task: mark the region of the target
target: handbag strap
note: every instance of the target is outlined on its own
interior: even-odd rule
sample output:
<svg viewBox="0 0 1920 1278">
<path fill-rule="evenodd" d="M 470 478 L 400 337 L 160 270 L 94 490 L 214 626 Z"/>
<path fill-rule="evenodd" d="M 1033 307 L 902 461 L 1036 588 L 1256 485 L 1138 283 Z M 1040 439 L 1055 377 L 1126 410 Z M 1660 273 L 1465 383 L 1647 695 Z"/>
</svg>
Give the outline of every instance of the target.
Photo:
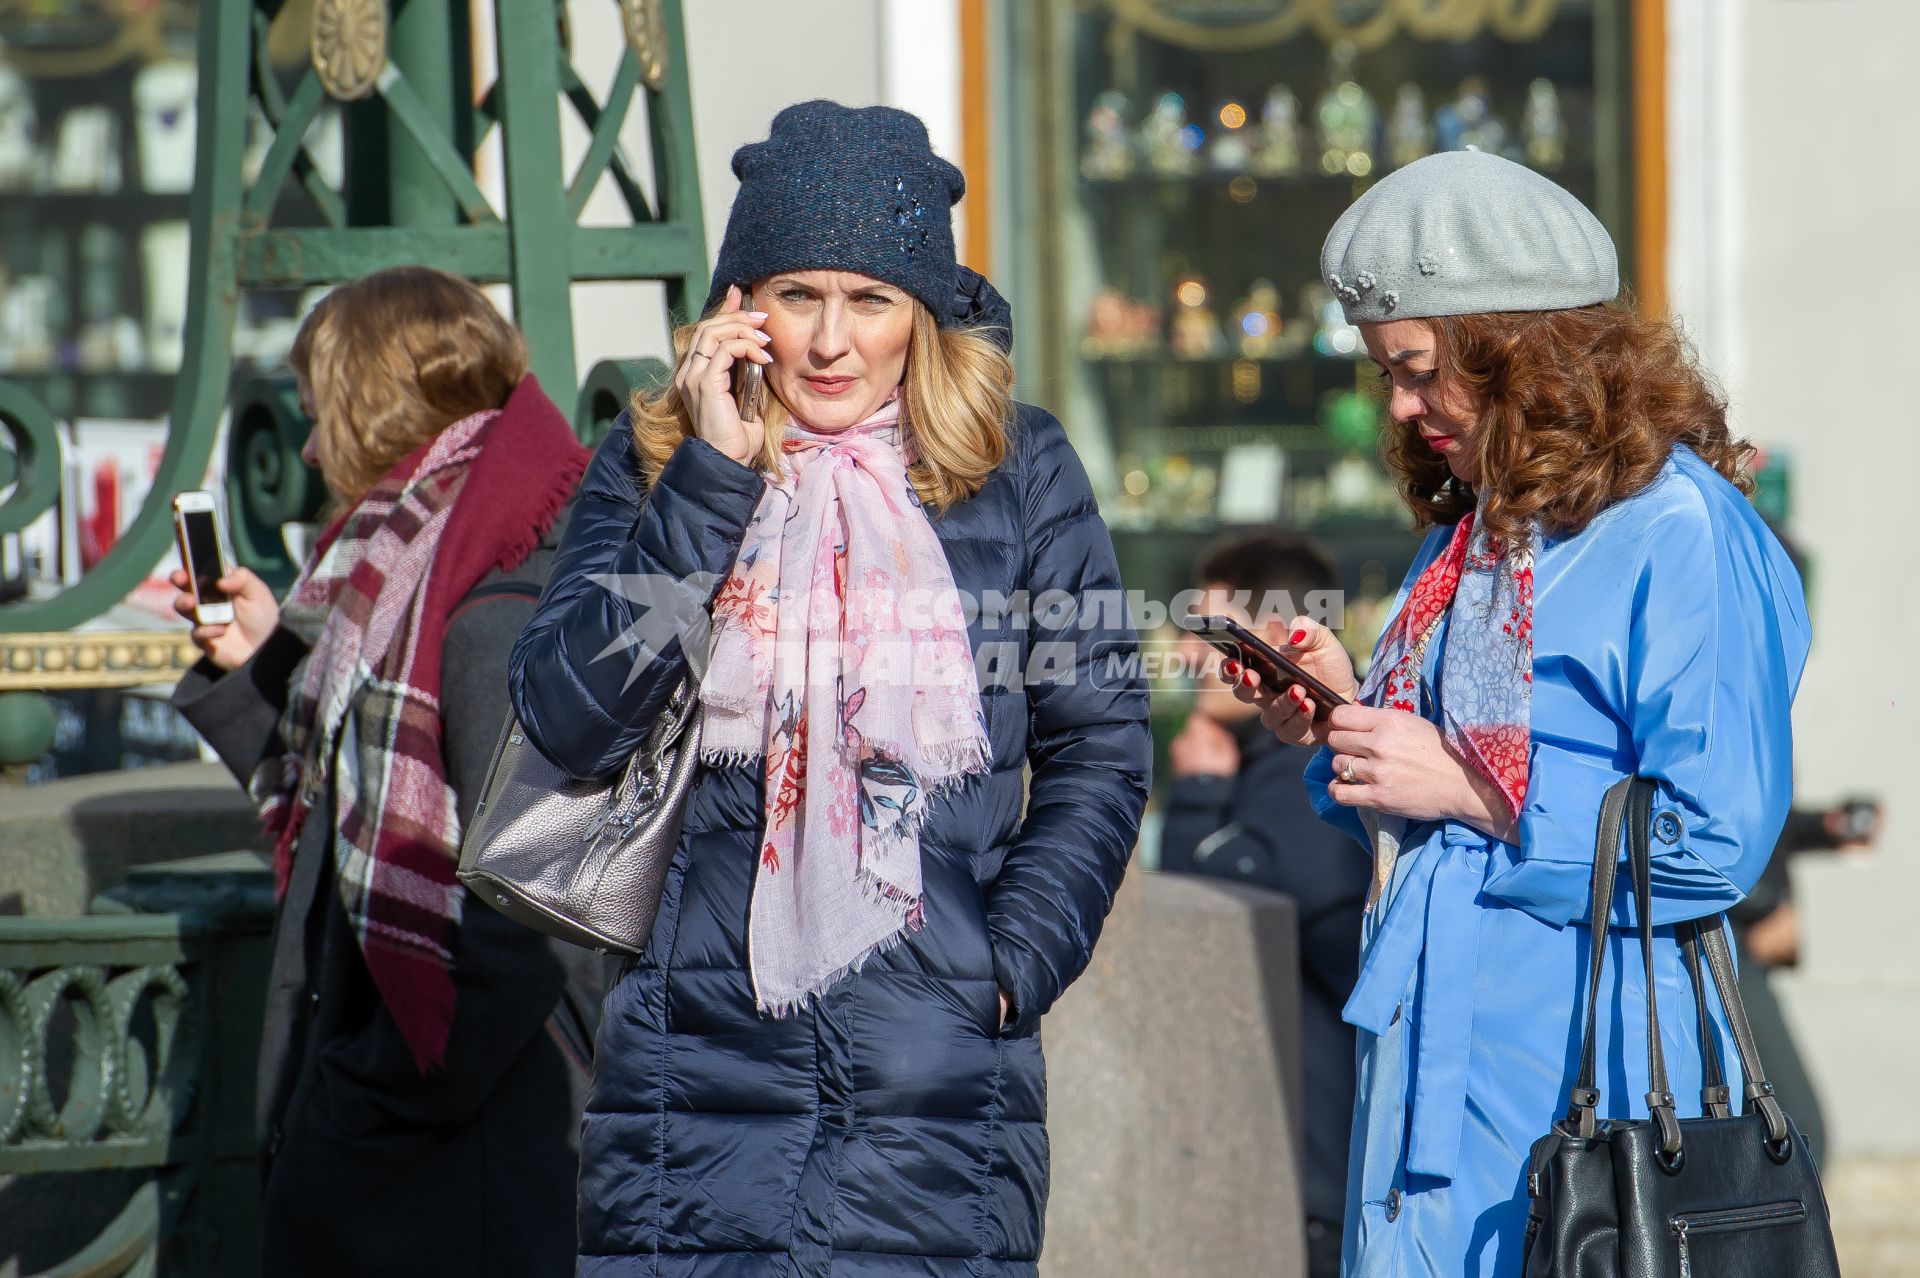
<svg viewBox="0 0 1920 1278">
<path fill-rule="evenodd" d="M 1570 1096 L 1568 1121 L 1577 1135 L 1590 1138 L 1596 1131 L 1600 1091 L 1597 1085 L 1597 1016 L 1607 937 L 1623 830 L 1625 834 L 1646 983 L 1649 1091 L 1645 1100 L 1660 1130 L 1662 1155 L 1671 1158 L 1679 1156 L 1681 1137 L 1674 1101 L 1670 1092 L 1659 1026 L 1653 963 L 1650 830 L 1653 795 L 1652 784 L 1630 775 L 1610 787 L 1603 800 L 1596 838 L 1589 923 L 1590 957 L 1587 1004 L 1580 1072 Z"/>
<path fill-rule="evenodd" d="M 1713 1031 L 1707 997 L 1707 978 L 1701 955 L 1701 922 L 1693 919 L 1679 928 L 1683 956 L 1687 966 L 1694 993 L 1698 1022 L 1698 1034 L 1703 1063 L 1702 1110 L 1705 1115 L 1716 1118 L 1731 1118 L 1730 1091 L 1726 1082 L 1716 1036 Z"/>
<path fill-rule="evenodd" d="M 608 803 L 589 831 L 590 844 L 608 832 L 627 830 L 659 796 L 661 760 L 676 748 L 700 709 L 697 686 L 689 672 L 675 687 L 640 746 L 632 753 L 608 795 Z"/>
<path fill-rule="evenodd" d="M 1681 1131 L 1668 1081 L 1659 1027 L 1653 967 L 1650 828 L 1655 787 L 1640 777 L 1627 777 L 1609 789 L 1603 801 L 1595 848 L 1587 1005 L 1580 1071 L 1570 1097 L 1568 1121 L 1576 1136 L 1594 1136 L 1600 1092 L 1597 1086 L 1596 1027 L 1602 972 L 1621 839 L 1624 831 L 1647 987 L 1649 1079 L 1648 1107 L 1661 1135 L 1660 1154 L 1671 1168 L 1678 1169 L 1681 1152 Z M 1691 920 L 1677 930 L 1692 981 L 1703 1062 L 1702 1109 L 1712 1117 L 1730 1117 L 1730 1095 L 1713 1031 L 1701 970 L 1702 954 L 1728 1020 L 1745 1076 L 1745 1112 L 1758 1111 L 1767 1123 L 1769 1152 L 1782 1161 L 1789 1150 L 1789 1130 L 1772 1085 L 1767 1081 L 1738 985 L 1724 914 L 1708 920 Z"/>
<path fill-rule="evenodd" d="M 1682 1141 L 1675 1103 L 1669 1087 L 1657 1007 L 1657 983 L 1654 978 L 1650 835 L 1654 790 L 1651 784 L 1636 777 L 1632 779 L 1628 795 L 1626 830 L 1645 980 L 1650 1090 L 1644 1095 L 1651 1115 L 1657 1124 L 1661 1137 L 1660 1154 L 1669 1160 L 1679 1157 Z"/>
<path fill-rule="evenodd" d="M 1744 1091 L 1747 1112 L 1757 1108 L 1766 1120 L 1770 1146 L 1785 1150 L 1789 1134 L 1784 1114 L 1771 1083 L 1767 1081 L 1740 992 L 1729 944 L 1725 916 L 1716 917 L 1713 926 L 1702 929 L 1704 953 L 1731 1029 L 1746 1079 Z"/>
<path fill-rule="evenodd" d="M 1633 780 L 1630 776 L 1613 785 L 1604 796 L 1599 819 L 1594 858 L 1590 923 L 1590 956 L 1585 1022 L 1580 1071 L 1571 1093 L 1567 1119 L 1578 1136 L 1590 1137 L 1594 1134 L 1600 1093 L 1597 1086 L 1596 1022 L 1607 936 L 1627 794 Z"/>
</svg>

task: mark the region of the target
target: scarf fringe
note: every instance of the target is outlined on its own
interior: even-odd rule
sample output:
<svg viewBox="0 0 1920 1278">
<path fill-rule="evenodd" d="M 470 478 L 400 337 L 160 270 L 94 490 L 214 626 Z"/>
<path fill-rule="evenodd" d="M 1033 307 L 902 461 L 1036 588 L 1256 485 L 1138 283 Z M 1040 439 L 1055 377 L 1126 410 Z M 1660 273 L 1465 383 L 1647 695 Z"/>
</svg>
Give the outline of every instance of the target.
<svg viewBox="0 0 1920 1278">
<path fill-rule="evenodd" d="M 990 750 L 983 741 L 954 743 L 942 750 L 948 757 L 941 765 L 941 775 L 930 778 L 915 777 L 924 798 L 910 813 L 903 813 L 894 828 L 917 840 L 933 806 L 962 789 L 971 779 L 989 773 L 991 762 Z M 727 748 L 703 748 L 700 758 L 703 766 L 718 769 L 750 770 L 764 765 L 764 752 L 740 747 Z"/>
<path fill-rule="evenodd" d="M 766 708 L 767 690 L 749 688 L 744 691 L 735 692 L 721 686 L 715 686 L 709 681 L 703 681 L 698 693 L 704 710 L 713 709 L 745 719 L 750 719 L 764 712 Z"/>
<path fill-rule="evenodd" d="M 532 521 L 518 536 L 509 539 L 503 546 L 491 569 L 509 573 L 517 568 L 536 550 L 573 498 L 591 455 L 583 450 L 568 458 L 554 473 L 546 491 L 541 494 L 533 510 Z"/>
<path fill-rule="evenodd" d="M 969 780 L 988 771 L 986 751 L 980 750 L 979 766 L 930 780 L 918 780 L 924 801 L 915 805 L 911 812 L 903 813 L 894 828 L 917 841 L 936 804 L 956 793 L 966 785 Z"/>
<path fill-rule="evenodd" d="M 915 775 L 915 781 L 930 801 L 946 797 L 972 778 L 990 772 L 992 751 L 984 739 L 976 738 L 921 749 L 937 770 L 928 776 Z M 748 769 L 764 765 L 764 750 L 741 746 L 728 747 L 703 745 L 700 758 L 703 765 L 714 768 Z"/>
<path fill-rule="evenodd" d="M 938 777 L 925 786 L 930 798 L 939 797 L 966 781 L 969 777 L 990 771 L 991 749 L 984 736 L 976 735 L 965 739 L 923 746 L 920 751 L 938 771 Z"/>
<path fill-rule="evenodd" d="M 701 761 L 704 765 L 718 769 L 738 769 L 745 770 L 763 762 L 764 752 L 741 747 L 709 747 L 702 748 Z"/>
<path fill-rule="evenodd" d="M 916 900 L 906 906 L 906 915 L 897 929 L 848 962 L 830 970 L 812 982 L 807 989 L 792 997 L 769 1001 L 760 993 L 758 967 L 750 961 L 749 972 L 753 983 L 756 1010 L 775 1019 L 783 1019 L 803 1012 L 821 996 L 840 982 L 858 974 L 868 961 L 887 955 L 905 943 L 915 929 L 910 921 L 921 901 Z M 861 887 L 871 895 L 894 901 L 904 900 L 897 892 L 867 873 L 856 876 Z"/>
</svg>

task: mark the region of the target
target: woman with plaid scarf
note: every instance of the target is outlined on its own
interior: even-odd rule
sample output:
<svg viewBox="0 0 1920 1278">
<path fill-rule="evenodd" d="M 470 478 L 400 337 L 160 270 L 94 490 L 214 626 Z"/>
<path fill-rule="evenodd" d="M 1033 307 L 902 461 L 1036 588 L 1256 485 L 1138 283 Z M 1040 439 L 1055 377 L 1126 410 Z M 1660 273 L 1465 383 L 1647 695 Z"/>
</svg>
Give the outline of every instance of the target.
<svg viewBox="0 0 1920 1278">
<path fill-rule="evenodd" d="M 282 902 L 275 933 L 256 1095 L 265 1196 L 262 1273 L 274 1275 L 559 1275 L 572 1272 L 576 1132 L 602 983 L 598 959 L 544 938 L 471 901 L 454 876 L 458 845 L 506 712 L 505 664 L 513 637 L 531 614 L 586 454 L 530 374 L 523 339 L 472 284 L 421 266 L 381 271 L 333 291 L 304 322 L 290 358 L 314 432 L 303 456 L 321 470 L 335 499 L 333 515 L 283 602 L 245 568 L 218 583 L 234 597 L 235 621 L 193 630 L 205 657 L 181 683 L 174 700 L 262 806 Z M 182 593 L 175 606 L 191 620 L 192 596 Z"/>
</svg>

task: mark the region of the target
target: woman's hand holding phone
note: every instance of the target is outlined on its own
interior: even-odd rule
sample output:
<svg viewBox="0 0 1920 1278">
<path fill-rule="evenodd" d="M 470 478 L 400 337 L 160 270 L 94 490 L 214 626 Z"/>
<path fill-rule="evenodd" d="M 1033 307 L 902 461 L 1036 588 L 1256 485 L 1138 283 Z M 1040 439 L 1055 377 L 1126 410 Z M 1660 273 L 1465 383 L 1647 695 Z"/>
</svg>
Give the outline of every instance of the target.
<svg viewBox="0 0 1920 1278">
<path fill-rule="evenodd" d="M 763 330 L 767 313 L 742 309 L 742 294 L 738 286 L 729 286 L 721 309 L 695 327 L 690 345 L 675 374 L 675 384 L 699 437 L 736 461 L 750 466 L 765 446 L 765 423 L 743 420 L 734 393 L 734 372 L 736 363 L 772 364 L 772 358 L 765 348 L 771 339 Z"/>
<path fill-rule="evenodd" d="M 279 606 L 270 588 L 255 574 L 242 566 L 219 579 L 216 587 L 230 597 L 235 619 L 229 624 L 197 625 L 192 581 L 184 569 L 175 569 L 169 578 L 179 593 L 173 602 L 175 612 L 194 625 L 190 636 L 192 641 L 220 670 L 234 670 L 245 663 L 278 625 Z"/>
<path fill-rule="evenodd" d="M 1282 693 L 1263 686 L 1258 672 L 1230 660 L 1222 664 L 1220 674 L 1241 701 L 1261 707 L 1261 722 L 1281 741 L 1294 745 L 1323 744 L 1328 727 L 1326 719 L 1315 720 L 1318 708 L 1312 695 L 1297 684 L 1289 684 Z M 1283 649 L 1303 670 L 1351 702 L 1358 693 L 1353 663 L 1331 630 L 1307 617 L 1295 618 Z"/>
</svg>

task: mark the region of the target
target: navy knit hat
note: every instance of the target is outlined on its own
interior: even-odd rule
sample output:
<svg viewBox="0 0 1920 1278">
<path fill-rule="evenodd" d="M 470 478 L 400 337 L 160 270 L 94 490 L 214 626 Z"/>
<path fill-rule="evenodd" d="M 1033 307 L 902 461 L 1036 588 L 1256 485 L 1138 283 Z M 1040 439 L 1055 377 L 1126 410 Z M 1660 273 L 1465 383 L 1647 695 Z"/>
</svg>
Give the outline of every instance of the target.
<svg viewBox="0 0 1920 1278">
<path fill-rule="evenodd" d="M 925 304 L 941 327 L 981 327 L 1001 330 L 993 335 L 1010 347 L 1011 313 L 1004 299 L 979 275 L 957 264 L 950 211 L 967 186 L 962 171 L 933 152 L 925 125 L 913 114 L 886 106 L 851 108 L 824 99 L 788 106 L 774 118 L 768 140 L 742 146 L 732 157 L 732 169 L 740 181 L 714 271 L 706 309 L 713 310 L 731 285 L 746 286 L 783 271 L 834 270 L 864 274 L 900 288 Z"/>
</svg>

